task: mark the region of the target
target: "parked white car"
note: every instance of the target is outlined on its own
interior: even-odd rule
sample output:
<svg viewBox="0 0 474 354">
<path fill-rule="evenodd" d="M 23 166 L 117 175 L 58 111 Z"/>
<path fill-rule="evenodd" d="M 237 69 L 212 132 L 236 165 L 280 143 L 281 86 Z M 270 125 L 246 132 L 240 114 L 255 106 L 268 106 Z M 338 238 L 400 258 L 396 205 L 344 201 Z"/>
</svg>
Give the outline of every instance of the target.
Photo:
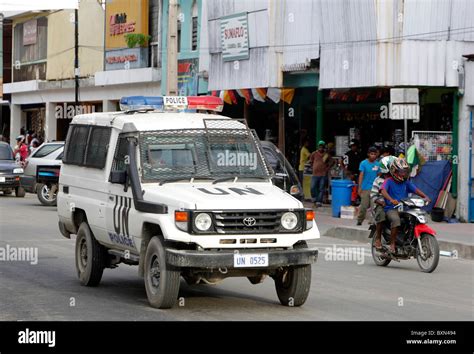
<svg viewBox="0 0 474 354">
<path fill-rule="evenodd" d="M 65 237 L 76 234 L 76 265 L 78 277 L 84 286 L 97 286 L 101 280 L 104 268 L 114 268 L 121 262 L 139 266 L 139 274 L 143 276 L 148 300 L 152 307 L 171 308 L 177 299 L 181 275 L 190 284 L 204 283 L 214 284 L 228 277 L 247 277 L 253 285 L 262 282 L 267 275 L 274 279 L 278 298 L 284 306 L 301 306 L 310 292 L 311 264 L 317 260 L 318 250 L 307 246 L 307 241 L 320 238 L 312 210 L 304 208 L 301 202 L 271 183 L 272 169 L 266 164 L 257 136 L 242 122 L 214 114 L 178 112 L 179 109 L 222 110 L 222 101 L 216 97 L 135 97 L 121 99 L 129 111 L 80 115 L 74 118 L 69 129 L 59 183 L 58 202 L 59 229 Z"/>
</svg>

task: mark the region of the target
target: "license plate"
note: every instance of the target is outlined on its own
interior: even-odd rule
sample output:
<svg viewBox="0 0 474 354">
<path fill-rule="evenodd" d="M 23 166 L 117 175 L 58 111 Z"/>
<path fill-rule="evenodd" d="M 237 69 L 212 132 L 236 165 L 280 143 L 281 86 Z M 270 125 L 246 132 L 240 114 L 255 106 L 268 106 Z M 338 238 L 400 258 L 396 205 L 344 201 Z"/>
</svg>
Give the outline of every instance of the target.
<svg viewBox="0 0 474 354">
<path fill-rule="evenodd" d="M 235 268 L 242 267 L 263 267 L 268 266 L 268 254 L 234 254 L 234 266 Z"/>
<path fill-rule="evenodd" d="M 5 177 L 0 177 L 0 183 L 5 183 L 6 179 Z"/>
</svg>

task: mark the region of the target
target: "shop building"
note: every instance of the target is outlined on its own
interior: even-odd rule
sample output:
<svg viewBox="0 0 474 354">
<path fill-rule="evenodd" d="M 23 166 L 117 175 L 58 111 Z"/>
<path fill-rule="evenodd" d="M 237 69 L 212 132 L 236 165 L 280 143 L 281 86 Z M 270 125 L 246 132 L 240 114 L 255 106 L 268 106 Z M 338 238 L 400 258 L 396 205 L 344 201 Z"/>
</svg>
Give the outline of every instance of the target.
<svg viewBox="0 0 474 354">
<path fill-rule="evenodd" d="M 177 14 L 178 48 L 178 94 L 184 96 L 192 96 L 202 94 L 207 94 L 208 90 L 207 84 L 208 72 L 208 53 L 202 53 L 208 51 L 207 46 L 207 28 L 203 27 L 202 24 L 206 17 L 207 9 L 202 7 L 205 0 L 180 0 L 178 4 Z M 161 43 L 163 43 L 163 62 L 161 74 L 162 76 L 162 94 L 165 95 L 167 91 L 166 83 L 167 81 L 167 52 L 169 16 L 168 12 L 169 8 L 169 0 L 163 0 L 163 9 L 161 33 Z"/>
</svg>

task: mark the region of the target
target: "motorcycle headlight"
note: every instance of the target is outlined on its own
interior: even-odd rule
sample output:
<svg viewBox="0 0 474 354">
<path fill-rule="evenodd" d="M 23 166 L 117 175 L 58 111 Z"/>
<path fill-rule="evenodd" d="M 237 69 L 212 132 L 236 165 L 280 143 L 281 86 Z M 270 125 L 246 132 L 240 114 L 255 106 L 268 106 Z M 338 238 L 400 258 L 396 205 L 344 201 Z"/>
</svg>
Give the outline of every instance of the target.
<svg viewBox="0 0 474 354">
<path fill-rule="evenodd" d="M 195 217 L 194 222 L 194 224 L 197 230 L 202 231 L 207 231 L 211 228 L 212 224 L 212 219 L 210 215 L 206 213 L 200 213 Z"/>
<path fill-rule="evenodd" d="M 24 172 L 23 168 L 15 168 L 14 170 L 13 168 L 13 173 L 16 174 L 20 174 L 24 173 Z"/>
<path fill-rule="evenodd" d="M 292 212 L 285 212 L 281 218 L 281 224 L 284 229 L 288 230 L 292 230 L 297 226 L 298 222 L 298 218 L 296 214 Z"/>
</svg>

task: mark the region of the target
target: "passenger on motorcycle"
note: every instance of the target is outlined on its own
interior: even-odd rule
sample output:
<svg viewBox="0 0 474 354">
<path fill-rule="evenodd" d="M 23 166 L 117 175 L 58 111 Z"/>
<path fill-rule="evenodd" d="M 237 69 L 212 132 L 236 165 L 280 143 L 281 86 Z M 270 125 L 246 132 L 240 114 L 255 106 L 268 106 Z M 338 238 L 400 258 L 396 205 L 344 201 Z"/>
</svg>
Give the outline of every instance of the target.
<svg viewBox="0 0 474 354">
<path fill-rule="evenodd" d="M 390 253 L 396 253 L 395 243 L 401 222 L 396 206 L 400 203 L 401 199 L 407 198 L 409 193 L 414 193 L 420 196 L 428 202 L 431 202 L 430 198 L 427 196 L 412 183 L 408 179 L 410 170 L 409 166 L 405 160 L 397 157 L 391 164 L 389 169 L 391 177 L 385 180 L 381 188 L 381 193 L 385 200 L 385 205 L 384 209 L 386 217 L 391 224 L 391 238 Z"/>
<path fill-rule="evenodd" d="M 381 187 L 385 180 L 390 177 L 389 173 L 391 164 L 395 159 L 395 157 L 390 155 L 382 158 L 380 162 L 380 167 L 377 179 L 375 179 L 370 193 L 371 205 L 376 226 L 375 248 L 380 251 L 382 247 L 381 242 L 381 237 L 384 223 L 385 219 L 385 213 L 384 208 L 386 204 L 384 198 L 381 193 Z"/>
</svg>

